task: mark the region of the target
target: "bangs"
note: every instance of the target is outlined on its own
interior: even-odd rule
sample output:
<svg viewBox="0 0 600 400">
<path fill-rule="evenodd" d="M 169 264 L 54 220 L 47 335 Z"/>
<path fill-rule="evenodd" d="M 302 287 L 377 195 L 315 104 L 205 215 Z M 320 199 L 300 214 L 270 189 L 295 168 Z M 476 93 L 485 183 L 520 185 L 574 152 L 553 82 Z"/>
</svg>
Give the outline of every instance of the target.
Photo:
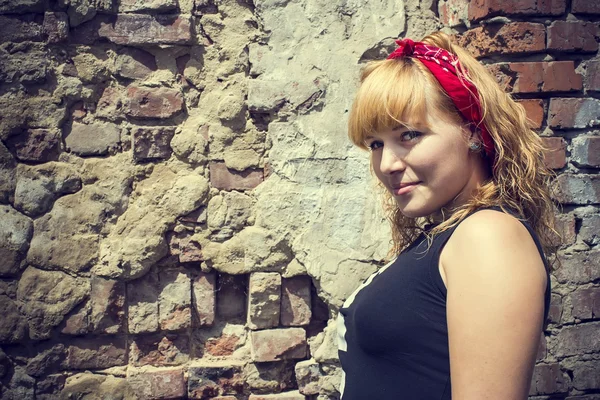
<svg viewBox="0 0 600 400">
<path fill-rule="evenodd" d="M 394 128 L 400 125 L 410 127 L 409 123 L 419 122 L 426 125 L 427 110 L 429 105 L 437 102 L 435 90 L 430 90 L 431 84 L 428 80 L 427 74 L 420 72 L 418 64 L 409 58 L 400 60 L 387 60 L 376 62 L 366 66 L 362 73 L 361 82 L 352 106 L 348 124 L 348 135 L 352 142 L 361 148 L 366 149 L 365 141 L 367 137 L 379 132 Z"/>
</svg>

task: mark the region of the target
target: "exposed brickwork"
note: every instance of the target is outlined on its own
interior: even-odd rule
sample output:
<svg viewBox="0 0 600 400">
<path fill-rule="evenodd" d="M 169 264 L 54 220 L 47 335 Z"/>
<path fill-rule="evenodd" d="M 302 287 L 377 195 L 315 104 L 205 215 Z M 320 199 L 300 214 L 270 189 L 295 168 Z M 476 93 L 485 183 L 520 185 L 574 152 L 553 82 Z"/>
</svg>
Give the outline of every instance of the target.
<svg viewBox="0 0 600 400">
<path fill-rule="evenodd" d="M 294 359 L 305 358 L 307 349 L 306 332 L 301 328 L 288 328 L 284 329 L 275 329 L 255 331 L 251 333 L 252 357 L 254 361 L 261 362 L 268 362 L 289 359 Z"/>
<path fill-rule="evenodd" d="M 530 99 L 528 100 L 521 100 L 517 101 L 524 107 L 527 116 L 530 122 L 531 129 L 540 129 L 543 123 L 545 114 L 544 111 L 544 104 L 543 100 L 537 99 Z"/>
<path fill-rule="evenodd" d="M 476 57 L 481 57 L 499 54 L 505 55 L 535 53 L 545 50 L 545 29 L 544 24 L 524 22 L 515 22 L 502 25 L 497 29 L 485 26 L 472 29 L 460 36 L 458 41 L 460 45 L 464 46 Z"/>
<path fill-rule="evenodd" d="M 594 52 L 598 50 L 598 43 L 595 39 L 599 32 L 599 28 L 597 23 L 581 21 L 554 21 L 548 28 L 548 50 L 570 51 Z"/>
<path fill-rule="evenodd" d="M 573 0 L 571 7 L 571 12 L 577 14 L 600 14 L 600 5 L 597 1 L 577 0 Z"/>
<path fill-rule="evenodd" d="M 552 98 L 549 105 L 548 126 L 552 128 L 564 129 L 573 128 L 585 128 L 600 125 L 600 100 L 589 98 Z"/>
<path fill-rule="evenodd" d="M 554 169 L 558 169 L 563 168 L 566 164 L 566 144 L 563 138 L 559 137 L 554 137 L 550 138 L 543 138 L 543 141 L 546 148 L 547 149 L 544 154 L 545 160 L 545 164 L 550 168 Z"/>
<path fill-rule="evenodd" d="M 552 16 L 557 16 L 563 14 L 566 9 L 566 0 L 510 0 L 506 1 L 498 0 L 475 0 L 470 2 L 469 7 L 469 19 L 472 21 L 499 15 L 541 16 L 547 15 Z"/>
</svg>

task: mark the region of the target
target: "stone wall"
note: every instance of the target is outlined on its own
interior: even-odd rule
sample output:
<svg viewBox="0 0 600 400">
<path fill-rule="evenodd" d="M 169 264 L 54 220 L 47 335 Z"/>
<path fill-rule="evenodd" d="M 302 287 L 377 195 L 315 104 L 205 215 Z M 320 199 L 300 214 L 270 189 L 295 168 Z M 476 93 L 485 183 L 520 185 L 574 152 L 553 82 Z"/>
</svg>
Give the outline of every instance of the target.
<svg viewBox="0 0 600 400">
<path fill-rule="evenodd" d="M 598 7 L 587 0 L 518 1 L 406 0 L 335 2 L 320 0 L 0 0 L 0 311 L 0 397 L 8 399 L 175 399 L 337 399 L 339 380 L 334 318 L 345 297 L 384 261 L 390 232 L 380 210 L 365 153 L 352 148 L 346 137 L 346 121 L 361 64 L 390 53 L 398 36 L 418 37 L 443 27 L 458 33 L 458 39 L 491 67 L 503 84 L 521 101 L 549 147 L 547 162 L 558 171 L 563 212 L 557 217 L 565 237 L 560 268 L 553 275 L 552 321 L 541 345 L 530 394 L 538 399 L 599 400 L 600 338 L 599 178 L 600 73 Z"/>
</svg>

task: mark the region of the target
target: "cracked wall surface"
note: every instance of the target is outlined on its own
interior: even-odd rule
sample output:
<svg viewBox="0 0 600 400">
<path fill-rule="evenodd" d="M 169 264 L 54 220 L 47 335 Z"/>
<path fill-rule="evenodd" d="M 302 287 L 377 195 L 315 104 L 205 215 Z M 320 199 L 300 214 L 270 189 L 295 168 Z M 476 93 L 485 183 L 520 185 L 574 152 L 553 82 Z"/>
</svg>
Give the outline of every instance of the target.
<svg viewBox="0 0 600 400">
<path fill-rule="evenodd" d="M 597 114 L 599 109 L 598 10 L 587 9 L 577 2 L 524 7 L 485 2 L 414 0 L 151 0 L 0 0 L 0 311 L 0 398 L 34 399 L 339 399 L 340 370 L 335 340 L 336 312 L 348 295 L 383 263 L 389 249 L 389 230 L 369 168 L 368 154 L 353 147 L 346 136 L 346 122 L 362 65 L 388 55 L 399 37 L 419 38 L 443 27 L 488 64 L 505 88 L 519 98 L 551 149 L 546 161 L 559 172 L 562 191 L 557 199 L 565 208 L 559 220 L 566 239 L 561 255 L 565 268 L 556 271 L 551 322 L 539 353 L 530 395 L 546 399 L 545 395 L 581 395 L 590 400 L 600 387 L 592 372 L 598 367 L 598 266 L 598 167 Z M 556 18 L 545 26 L 539 18 Z"/>
</svg>

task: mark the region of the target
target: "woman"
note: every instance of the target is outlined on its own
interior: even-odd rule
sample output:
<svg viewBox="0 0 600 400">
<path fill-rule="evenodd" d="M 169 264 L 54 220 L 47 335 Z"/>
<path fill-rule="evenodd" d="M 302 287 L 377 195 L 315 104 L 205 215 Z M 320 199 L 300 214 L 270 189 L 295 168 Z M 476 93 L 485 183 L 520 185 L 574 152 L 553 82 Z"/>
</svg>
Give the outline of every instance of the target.
<svg viewBox="0 0 600 400">
<path fill-rule="evenodd" d="M 544 254 L 552 251 L 554 210 L 547 186 L 553 174 L 543 164 L 543 148 L 539 136 L 529 128 L 524 109 L 507 95 L 481 64 L 442 33 L 435 33 L 416 43 L 408 39 L 397 42 L 400 47 L 385 60 L 373 62 L 365 66 L 349 120 L 349 137 L 358 146 L 371 152 L 372 169 L 388 195 L 388 209 L 392 227 L 394 260 L 374 274 L 345 301 L 338 320 L 339 354 L 343 372 L 341 391 L 343 400 L 366 399 L 408 399 L 509 400 L 527 398 L 539 343 L 549 307 L 550 291 L 549 266 Z"/>
</svg>

